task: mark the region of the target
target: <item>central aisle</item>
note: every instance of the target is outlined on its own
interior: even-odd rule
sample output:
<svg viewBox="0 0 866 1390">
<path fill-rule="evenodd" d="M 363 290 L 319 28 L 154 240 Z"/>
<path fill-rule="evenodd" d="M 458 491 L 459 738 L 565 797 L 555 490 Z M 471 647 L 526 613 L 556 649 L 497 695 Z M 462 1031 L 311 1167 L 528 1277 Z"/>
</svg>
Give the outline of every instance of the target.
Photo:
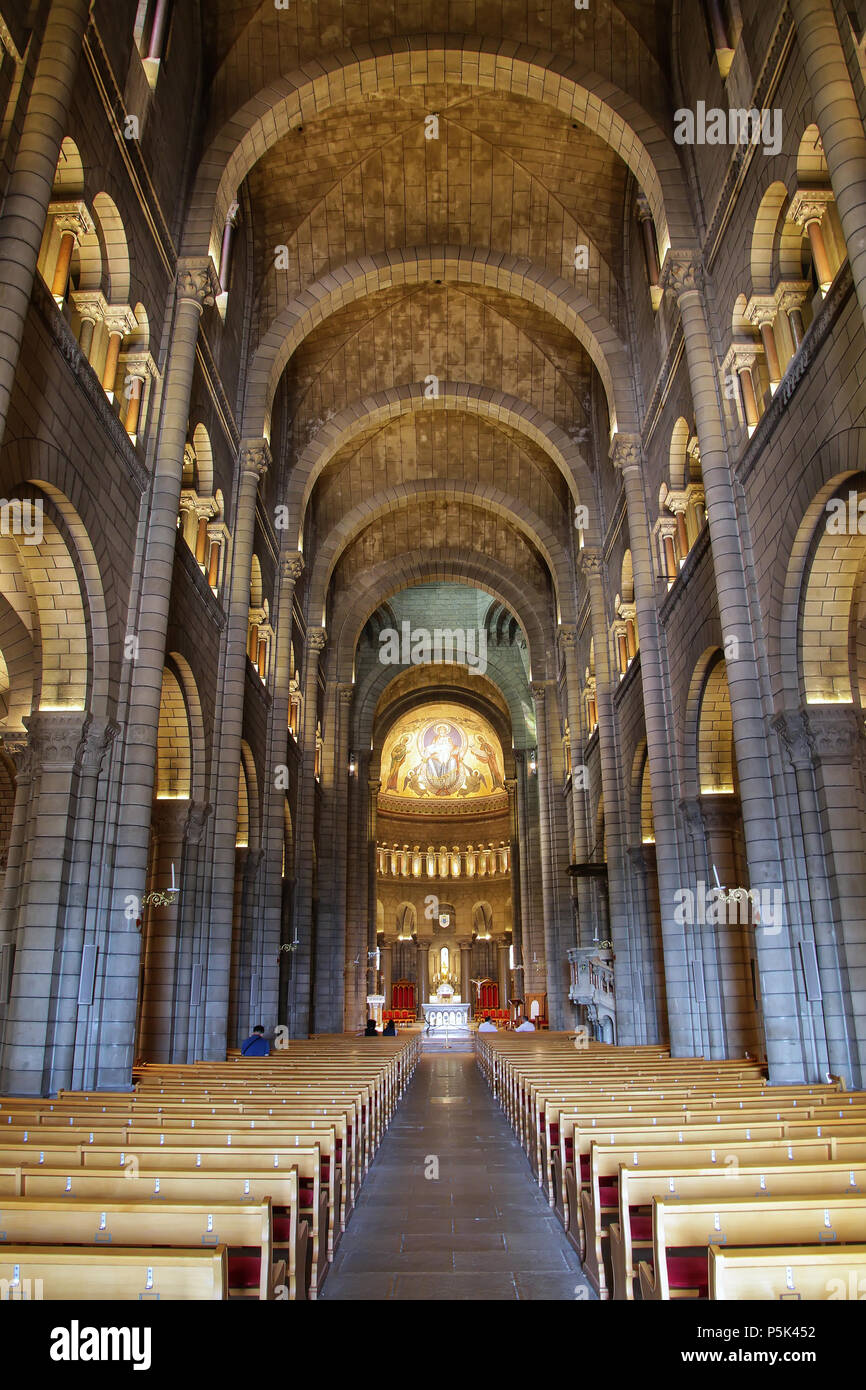
<svg viewBox="0 0 866 1390">
<path fill-rule="evenodd" d="M 381 1144 L 320 1295 L 323 1300 L 526 1299 L 570 1300 L 592 1297 L 561 1226 L 535 1182 L 523 1152 L 478 1071 L 473 1053 L 453 1051 L 425 1054 Z"/>
</svg>

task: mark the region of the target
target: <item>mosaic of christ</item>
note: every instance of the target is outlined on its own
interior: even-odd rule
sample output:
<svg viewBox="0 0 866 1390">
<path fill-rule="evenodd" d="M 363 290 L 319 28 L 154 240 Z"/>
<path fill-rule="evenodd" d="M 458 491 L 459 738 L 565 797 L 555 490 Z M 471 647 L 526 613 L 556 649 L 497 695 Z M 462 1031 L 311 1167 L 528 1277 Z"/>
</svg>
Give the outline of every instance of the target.
<svg viewBox="0 0 866 1390">
<path fill-rule="evenodd" d="M 502 751 L 498 738 L 487 721 L 469 712 L 445 705 L 418 710 L 399 721 L 386 739 L 382 759 L 382 789 L 387 794 L 412 798 L 485 797 L 504 790 Z"/>
</svg>

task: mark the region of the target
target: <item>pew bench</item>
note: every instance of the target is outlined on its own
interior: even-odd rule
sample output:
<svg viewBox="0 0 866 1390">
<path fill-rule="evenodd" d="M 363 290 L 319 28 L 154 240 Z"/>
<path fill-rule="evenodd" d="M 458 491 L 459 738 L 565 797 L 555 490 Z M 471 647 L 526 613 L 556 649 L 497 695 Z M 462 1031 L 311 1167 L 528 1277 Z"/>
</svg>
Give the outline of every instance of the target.
<svg viewBox="0 0 866 1390">
<path fill-rule="evenodd" d="M 827 1195 L 814 1197 L 760 1198 L 717 1198 L 707 1201 L 682 1202 L 652 1198 L 652 1260 L 641 1260 L 638 1269 L 642 1298 L 649 1301 L 665 1301 L 675 1298 L 708 1298 L 708 1250 L 710 1245 L 751 1246 L 795 1245 L 820 1249 L 829 1244 L 866 1243 L 866 1197 Z"/>
<path fill-rule="evenodd" d="M 866 1296 L 866 1245 L 850 1245 L 837 1248 L 759 1247 L 750 1249 L 709 1246 L 709 1298 L 714 1301 L 807 1300 L 863 1300 Z"/>
<path fill-rule="evenodd" d="M 189 1250 L 86 1247 L 65 1248 L 60 1246 L 0 1245 L 0 1300 L 15 1300 L 16 1291 L 29 1283 L 30 1295 L 49 1301 L 140 1301 L 173 1300 L 224 1301 L 228 1298 L 227 1248 Z"/>
<path fill-rule="evenodd" d="M 32 1197 L 11 1197 L 0 1200 L 0 1254 L 3 1245 L 147 1247 L 154 1250 L 162 1248 L 227 1248 L 228 1297 L 273 1301 L 285 1285 L 286 1262 L 274 1263 L 274 1230 L 271 1200 L 235 1205 L 197 1203 L 193 1205 L 165 1201 L 138 1203 L 131 1201 L 104 1203 L 80 1199 L 36 1199 Z"/>
</svg>

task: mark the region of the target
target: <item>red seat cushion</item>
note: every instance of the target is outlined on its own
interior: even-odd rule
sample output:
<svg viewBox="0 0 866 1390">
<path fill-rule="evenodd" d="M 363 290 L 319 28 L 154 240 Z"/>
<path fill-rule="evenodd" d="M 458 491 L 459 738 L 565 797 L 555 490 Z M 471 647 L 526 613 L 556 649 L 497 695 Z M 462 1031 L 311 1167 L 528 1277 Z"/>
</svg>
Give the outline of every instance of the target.
<svg viewBox="0 0 866 1390">
<path fill-rule="evenodd" d="M 632 1211 L 630 1214 L 630 1219 L 631 1235 L 633 1240 L 648 1241 L 652 1240 L 652 1216 L 642 1215 Z"/>
<path fill-rule="evenodd" d="M 590 1160 L 588 1155 L 580 1155 L 580 1164 L 581 1182 L 589 1182 L 590 1178 Z"/>
<path fill-rule="evenodd" d="M 292 1239 L 292 1223 L 290 1214 L 275 1214 L 273 1219 L 274 1225 L 274 1241 L 280 1243 L 290 1243 Z"/>
<path fill-rule="evenodd" d="M 573 1139 L 565 1139 L 565 1148 L 566 1160 L 570 1162 L 573 1161 L 574 1151 Z"/>
<path fill-rule="evenodd" d="M 312 1207 L 314 1200 L 314 1188 L 311 1186 L 302 1186 L 299 1190 L 299 1198 L 300 1204 L 304 1207 Z"/>
<path fill-rule="evenodd" d="M 550 1125 L 550 1143 L 558 1145 L 559 1141 L 559 1127 L 558 1122 Z"/>
<path fill-rule="evenodd" d="M 667 1254 L 667 1267 L 669 1287 L 673 1289 L 698 1288 L 700 1298 L 708 1298 L 708 1265 L 707 1256 L 681 1256 Z"/>
<path fill-rule="evenodd" d="M 605 1177 L 599 1179 L 600 1200 L 603 1206 L 618 1206 L 618 1179 L 614 1177 Z"/>
<path fill-rule="evenodd" d="M 341 1163 L 343 1154 L 343 1144 L 342 1139 L 336 1139 L 336 1161 Z"/>
<path fill-rule="evenodd" d="M 228 1259 L 228 1278 L 229 1286 L 235 1288 L 259 1288 L 261 1273 L 260 1255 L 239 1255 L 229 1254 Z"/>
</svg>

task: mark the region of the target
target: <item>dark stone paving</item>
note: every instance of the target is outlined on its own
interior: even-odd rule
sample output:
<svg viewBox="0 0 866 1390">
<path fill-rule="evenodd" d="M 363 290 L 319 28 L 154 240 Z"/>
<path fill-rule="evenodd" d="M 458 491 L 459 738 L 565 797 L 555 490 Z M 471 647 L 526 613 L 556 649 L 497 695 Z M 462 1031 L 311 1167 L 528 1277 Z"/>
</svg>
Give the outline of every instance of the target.
<svg viewBox="0 0 866 1390">
<path fill-rule="evenodd" d="M 320 1295 L 323 1300 L 585 1300 L 593 1297 L 559 1222 L 538 1187 L 518 1142 L 480 1075 L 472 1052 L 425 1053 L 376 1155 Z"/>
</svg>

